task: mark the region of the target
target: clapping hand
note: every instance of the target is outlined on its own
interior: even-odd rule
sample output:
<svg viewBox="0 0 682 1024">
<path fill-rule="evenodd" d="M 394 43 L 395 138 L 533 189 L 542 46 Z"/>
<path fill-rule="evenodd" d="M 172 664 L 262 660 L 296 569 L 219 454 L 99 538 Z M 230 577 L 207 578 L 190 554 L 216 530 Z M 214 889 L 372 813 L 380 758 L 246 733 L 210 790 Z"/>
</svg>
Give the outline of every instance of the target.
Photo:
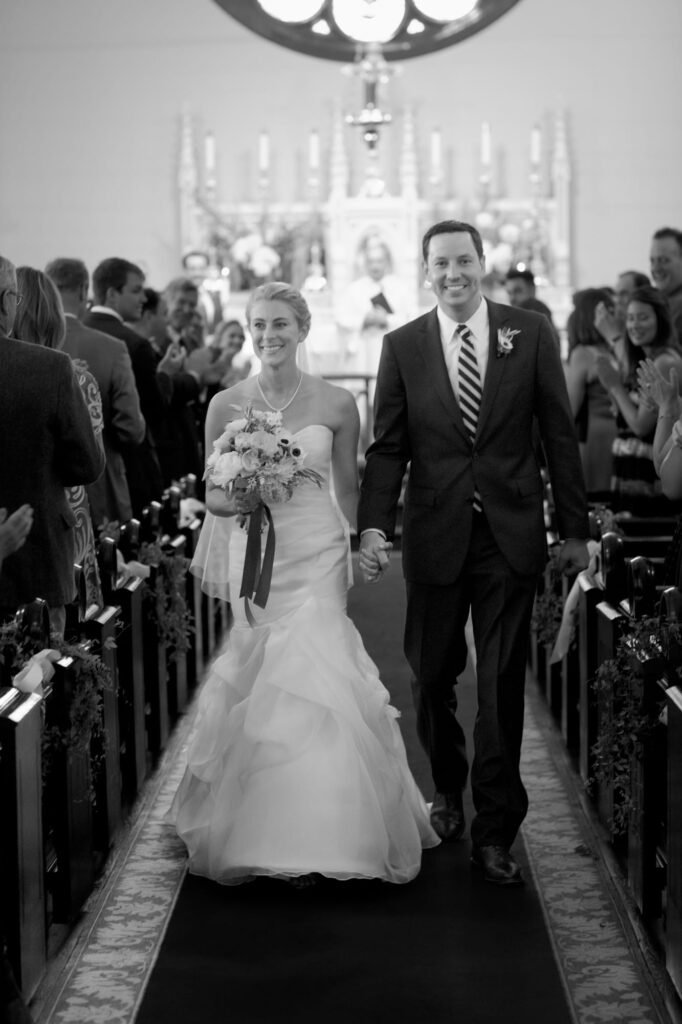
<svg viewBox="0 0 682 1024">
<path fill-rule="evenodd" d="M 652 359 L 644 359 L 637 368 L 637 379 L 642 402 L 650 409 L 658 407 L 661 412 L 670 414 L 677 418 L 679 410 L 679 381 L 678 374 L 675 368 L 670 368 L 670 376 L 667 381 Z"/>
<path fill-rule="evenodd" d="M 6 508 L 0 509 L 0 564 L 4 557 L 18 550 L 24 543 L 33 523 L 33 510 L 30 505 L 25 504 L 17 508 L 9 517 Z"/>
<path fill-rule="evenodd" d="M 602 301 L 595 306 L 594 321 L 594 325 L 596 329 L 609 344 L 613 344 L 621 333 L 616 318 L 612 309 L 608 307 L 606 303 Z"/>
<path fill-rule="evenodd" d="M 183 346 L 176 342 L 172 342 L 167 349 L 157 368 L 157 372 L 162 372 L 167 374 L 172 377 L 176 375 L 183 367 L 187 355 L 186 350 Z"/>
</svg>

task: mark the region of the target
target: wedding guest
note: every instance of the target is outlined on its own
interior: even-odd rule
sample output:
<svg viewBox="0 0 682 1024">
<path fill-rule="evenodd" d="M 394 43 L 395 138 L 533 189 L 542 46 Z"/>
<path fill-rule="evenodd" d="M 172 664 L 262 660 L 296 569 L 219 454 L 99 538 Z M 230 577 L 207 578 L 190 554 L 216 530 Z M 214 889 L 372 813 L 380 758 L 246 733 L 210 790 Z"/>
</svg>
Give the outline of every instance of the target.
<svg viewBox="0 0 682 1024">
<path fill-rule="evenodd" d="M 231 421 L 236 429 L 246 407 L 268 415 L 279 411 L 288 439 L 306 448 L 305 467 L 319 476 L 293 487 L 289 499 L 267 498 L 276 536 L 269 594 L 250 609 L 238 597 L 245 561 L 248 532 L 234 525 L 236 514 L 251 515 L 259 495 L 234 496 L 216 485 L 207 490 L 208 511 L 193 567 L 210 592 L 232 600 L 234 625 L 204 684 L 187 753 L 187 767 L 173 803 L 171 818 L 188 849 L 190 872 L 230 885 L 265 875 L 307 887 L 317 874 L 336 879 L 379 879 L 394 883 L 408 883 L 420 870 L 422 848 L 439 844 L 429 824 L 427 807 L 409 771 L 396 714 L 346 610 L 349 546 L 347 522 L 354 521 L 358 492 L 357 456 L 359 416 L 351 393 L 301 371 L 296 355 L 310 328 L 310 311 L 302 295 L 285 283 L 270 283 L 257 288 L 248 300 L 247 317 L 262 371 L 214 397 L 207 419 L 206 446 L 209 451 Z M 278 443 L 270 432 L 268 447 Z"/>
<path fill-rule="evenodd" d="M 438 306 L 385 337 L 378 374 L 374 441 L 367 451 L 358 512 L 361 570 L 368 581 L 376 581 L 387 568 L 406 469 L 411 468 L 403 502 L 402 557 L 407 590 L 405 652 L 413 672 L 419 737 L 430 759 L 435 790 L 430 822 L 443 840 L 457 841 L 465 830 L 463 794 L 468 775 L 465 734 L 457 719 L 456 683 L 467 663 L 466 625 L 471 613 L 475 643 L 478 700 L 471 779 L 475 815 L 471 827 L 471 861 L 488 883 L 503 886 L 520 884 L 523 875 L 511 849 L 529 804 L 520 769 L 529 628 L 538 577 L 547 561 L 542 482 L 534 447 L 534 417 L 546 453 L 560 535 L 564 538 L 558 558 L 559 571 L 578 571 L 588 567 L 588 523 L 579 452 L 559 354 L 545 316 L 486 300 L 481 292 L 486 263 L 480 232 L 468 223 L 450 220 L 430 226 L 422 241 L 423 267 Z"/>
<path fill-rule="evenodd" d="M 134 516 L 139 516 L 144 506 L 161 497 L 164 485 L 157 449 L 157 437 L 164 429 L 173 388 L 172 378 L 182 366 L 183 357 L 176 347 L 170 347 L 159 361 L 150 343 L 126 325 L 127 321 L 135 322 L 140 318 L 144 301 L 144 274 L 138 266 L 124 259 L 114 257 L 102 261 L 93 271 L 92 282 L 95 301 L 84 321 L 87 326 L 122 340 L 129 352 L 142 412 L 146 425 L 145 438 L 139 446 L 125 453 L 126 471 Z"/>
<path fill-rule="evenodd" d="M 627 270 L 619 275 L 614 289 L 613 302 L 603 302 L 598 304 L 595 310 L 594 326 L 607 344 L 613 348 L 622 341 L 625 333 L 625 319 L 627 306 L 633 291 L 637 288 L 650 285 L 650 281 L 647 275 L 638 271 Z"/>
<path fill-rule="evenodd" d="M 59 294 L 51 279 L 41 271 L 30 267 L 18 267 L 17 272 L 17 284 L 22 297 L 14 328 L 16 335 L 23 340 L 52 349 L 61 349 L 66 335 L 66 324 Z M 90 506 L 84 485 L 66 487 L 66 497 L 74 519 L 74 561 L 82 570 L 85 583 L 87 603 L 100 607 L 103 603 Z M 87 404 L 94 434 L 104 454 L 102 436 L 103 422 L 101 397 L 96 380 L 83 361 L 73 360 L 77 380 Z"/>
<path fill-rule="evenodd" d="M 198 303 L 198 309 L 202 318 L 206 334 L 211 338 L 224 318 L 223 307 L 223 302 L 226 285 L 217 273 L 211 274 L 211 266 L 208 254 L 200 250 L 194 250 L 185 253 L 182 260 L 182 265 L 186 275 L 193 283 L 197 289 Z"/>
<path fill-rule="evenodd" d="M 63 353 L 10 337 L 23 299 L 18 289 L 16 269 L 10 261 L 0 256 L 0 470 L 0 508 L 14 508 L 28 503 L 34 508 L 34 525 L 23 547 L 5 559 L 0 584 L 0 621 L 15 615 L 18 606 L 40 596 L 50 605 L 52 629 L 63 634 L 66 604 L 75 597 L 74 566 L 74 517 L 67 502 L 65 487 L 93 483 L 104 469 L 104 456 L 93 431 L 87 405 L 77 381 L 71 359 Z"/>
<path fill-rule="evenodd" d="M 223 322 L 217 330 L 211 345 L 213 362 L 221 361 L 222 375 L 217 383 L 209 388 L 214 393 L 218 390 L 230 387 L 249 376 L 251 369 L 250 361 L 245 362 L 235 365 L 235 358 L 242 352 L 246 339 L 244 328 L 239 320 L 233 319 Z"/>
<path fill-rule="evenodd" d="M 610 489 L 613 472 L 612 446 L 617 431 L 614 405 L 609 394 L 600 381 L 598 370 L 598 356 L 603 355 L 611 359 L 617 368 L 619 354 L 612 350 L 595 327 L 595 311 L 600 306 L 611 311 L 613 307 L 610 295 L 603 289 L 585 289 L 574 294 L 574 306 L 567 323 L 568 343 L 568 357 L 565 367 L 566 383 L 571 407 L 577 428 L 586 489 L 589 494 L 605 500 Z"/>
<path fill-rule="evenodd" d="M 132 517 L 132 507 L 125 465 L 125 454 L 134 457 L 134 449 L 144 441 L 146 428 L 141 409 L 128 349 L 123 341 L 86 326 L 82 321 L 86 315 L 90 273 L 80 259 L 58 258 L 48 264 L 45 272 L 59 290 L 66 320 L 66 335 L 62 349 L 75 360 L 84 363 L 97 381 L 102 402 L 103 438 L 106 461 L 105 470 L 100 479 L 87 488 L 93 523 L 97 527 L 106 521 L 124 523 Z"/>
<path fill-rule="evenodd" d="M 525 269 L 512 268 L 506 273 L 505 285 L 510 305 L 524 309 L 529 309 L 542 314 L 548 319 L 558 345 L 559 343 L 559 335 L 553 320 L 552 312 L 548 306 L 536 296 L 536 287 L 535 276 L 532 271 Z"/>
<path fill-rule="evenodd" d="M 614 475 L 612 485 L 614 505 L 638 514 L 653 514 L 670 510 L 665 499 L 661 500 L 661 487 L 653 461 L 653 447 L 657 418 L 656 406 L 643 399 L 639 389 L 638 368 L 642 361 L 649 359 L 660 374 L 667 378 L 672 370 L 682 377 L 682 350 L 673 333 L 670 309 L 664 295 L 654 287 L 635 289 L 627 306 L 625 343 L 620 373 L 610 360 L 602 356 L 598 358 L 598 375 L 616 404 L 618 413 L 618 435 L 613 443 Z"/>
<path fill-rule="evenodd" d="M 650 254 L 651 276 L 655 285 L 664 294 L 670 309 L 672 325 L 678 340 L 682 343 L 682 231 L 669 227 L 663 227 L 654 233 L 651 243 Z"/>
<path fill-rule="evenodd" d="M 128 326 L 150 342 L 159 360 L 163 357 L 169 342 L 166 336 L 166 316 L 167 312 L 164 299 L 158 291 L 145 285 L 144 292 L 144 301 L 142 307 L 142 311 L 139 321 L 127 322 Z"/>
</svg>

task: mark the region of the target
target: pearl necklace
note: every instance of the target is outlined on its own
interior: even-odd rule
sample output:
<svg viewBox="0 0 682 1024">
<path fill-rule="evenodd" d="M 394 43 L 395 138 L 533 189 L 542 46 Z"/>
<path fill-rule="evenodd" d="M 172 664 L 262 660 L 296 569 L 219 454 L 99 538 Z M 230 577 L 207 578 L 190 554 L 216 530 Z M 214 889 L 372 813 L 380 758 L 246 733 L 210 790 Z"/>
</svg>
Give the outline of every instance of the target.
<svg viewBox="0 0 682 1024">
<path fill-rule="evenodd" d="M 302 382 L 302 374 L 301 374 L 297 385 L 293 393 L 287 402 L 282 406 L 278 408 L 271 404 L 264 393 L 260 381 L 260 374 L 256 378 L 257 386 L 261 396 L 266 405 L 274 412 L 283 412 L 290 406 L 296 397 L 300 389 Z"/>
</svg>

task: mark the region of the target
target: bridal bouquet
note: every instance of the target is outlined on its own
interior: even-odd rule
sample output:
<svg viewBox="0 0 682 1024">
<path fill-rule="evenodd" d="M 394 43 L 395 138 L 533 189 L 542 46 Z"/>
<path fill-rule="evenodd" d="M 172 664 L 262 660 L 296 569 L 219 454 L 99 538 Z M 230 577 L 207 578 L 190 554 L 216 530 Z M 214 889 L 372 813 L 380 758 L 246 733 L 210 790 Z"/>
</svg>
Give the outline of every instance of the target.
<svg viewBox="0 0 682 1024">
<path fill-rule="evenodd" d="M 321 486 L 323 477 L 317 472 L 304 466 L 306 454 L 291 434 L 283 428 L 281 413 L 259 411 L 248 406 L 243 412 L 243 416 L 228 423 L 222 435 L 214 441 L 212 453 L 208 457 L 204 478 L 209 486 L 221 488 L 229 498 L 252 495 L 256 504 L 248 514 L 240 514 L 241 526 L 249 526 L 240 598 L 244 596 L 247 618 L 254 625 L 248 603 L 251 597 L 261 608 L 266 606 L 274 561 L 275 535 L 269 503 L 282 503 L 290 500 L 296 487 L 309 480 Z M 261 535 L 267 526 L 268 532 L 264 556 L 261 566 Z"/>
</svg>

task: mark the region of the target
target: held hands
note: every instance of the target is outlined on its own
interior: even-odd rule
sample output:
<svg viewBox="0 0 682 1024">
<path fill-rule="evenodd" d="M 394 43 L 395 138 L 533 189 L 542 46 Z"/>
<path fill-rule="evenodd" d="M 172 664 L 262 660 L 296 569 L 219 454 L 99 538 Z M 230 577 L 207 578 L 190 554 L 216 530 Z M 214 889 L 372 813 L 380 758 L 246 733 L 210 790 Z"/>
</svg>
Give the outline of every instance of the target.
<svg viewBox="0 0 682 1024">
<path fill-rule="evenodd" d="M 572 538 L 568 538 L 562 543 L 557 560 L 557 568 L 560 573 L 569 574 L 574 574 L 582 571 L 588 568 L 589 564 L 589 554 L 586 540 Z"/>
<path fill-rule="evenodd" d="M 391 542 L 386 541 L 381 534 L 373 530 L 369 530 L 363 534 L 360 546 L 359 565 L 365 583 L 374 583 L 378 581 L 383 573 L 389 566 L 389 556 L 393 546 Z"/>
</svg>

